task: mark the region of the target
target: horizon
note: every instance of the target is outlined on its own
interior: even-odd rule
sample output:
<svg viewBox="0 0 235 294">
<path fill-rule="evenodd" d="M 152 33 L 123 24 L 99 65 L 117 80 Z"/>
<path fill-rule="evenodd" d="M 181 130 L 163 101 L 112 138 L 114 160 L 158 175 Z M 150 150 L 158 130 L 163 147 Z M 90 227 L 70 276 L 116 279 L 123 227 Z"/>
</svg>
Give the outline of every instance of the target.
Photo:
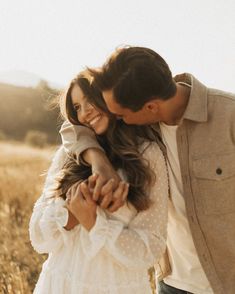
<svg viewBox="0 0 235 294">
<path fill-rule="evenodd" d="M 23 70 L 9 70 L 5 71 L 0 71 L 0 83 L 6 84 L 23 87 L 37 87 L 37 86 L 40 82 L 41 81 L 46 81 L 51 88 L 55 88 L 57 89 L 64 88 L 66 85 L 59 84 L 53 81 L 48 80 L 41 76 L 36 73 L 31 72 Z"/>
</svg>

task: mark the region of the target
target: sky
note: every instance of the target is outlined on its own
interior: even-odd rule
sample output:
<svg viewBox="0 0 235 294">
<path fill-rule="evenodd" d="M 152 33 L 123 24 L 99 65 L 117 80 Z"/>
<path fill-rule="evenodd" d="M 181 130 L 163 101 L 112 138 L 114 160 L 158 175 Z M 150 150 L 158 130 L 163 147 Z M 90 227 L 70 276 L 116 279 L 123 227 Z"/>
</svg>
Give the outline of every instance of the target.
<svg viewBox="0 0 235 294">
<path fill-rule="evenodd" d="M 73 77 L 86 66 L 100 66 L 111 53 L 118 47 L 124 45 L 141 46 L 148 47 L 158 52 L 168 63 L 174 75 L 183 72 L 189 72 L 202 82 L 208 86 L 228 91 L 235 93 L 235 0 L 229 0 L 140 0 L 85 0 L 0 0 L 0 72 L 11 70 L 22 70 L 36 74 L 45 79 L 65 87 Z"/>
</svg>

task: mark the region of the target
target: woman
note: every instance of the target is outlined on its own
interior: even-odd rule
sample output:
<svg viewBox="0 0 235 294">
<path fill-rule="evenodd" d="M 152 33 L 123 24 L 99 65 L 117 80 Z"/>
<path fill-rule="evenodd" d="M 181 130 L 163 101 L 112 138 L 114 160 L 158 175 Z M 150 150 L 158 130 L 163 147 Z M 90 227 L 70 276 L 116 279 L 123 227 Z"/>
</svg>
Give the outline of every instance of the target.
<svg viewBox="0 0 235 294">
<path fill-rule="evenodd" d="M 95 176 L 91 176 L 91 168 L 81 161 L 78 165 L 72 155 L 69 159 L 61 147 L 57 153 L 49 170 L 43 194 L 35 205 L 30 224 L 30 235 L 32 244 L 39 253 L 50 253 L 44 265 L 34 293 L 77 293 L 81 294 L 128 293 L 143 294 L 152 293 L 147 271 L 161 256 L 165 252 L 168 188 L 167 175 L 164 157 L 155 141 L 155 133 L 148 127 L 127 126 L 122 121 L 118 121 L 108 112 L 101 94 L 94 84 L 88 72 L 84 71 L 71 82 L 60 108 L 72 124 L 81 124 L 93 129 L 100 143 L 114 167 L 123 179 L 129 183 L 129 187 L 124 181 L 120 183 L 113 196 L 127 198 L 125 205 L 113 213 L 99 206 L 111 192 L 109 182 L 103 187 L 107 195 L 95 203 L 92 198 L 92 190 L 95 180 Z"/>
</svg>

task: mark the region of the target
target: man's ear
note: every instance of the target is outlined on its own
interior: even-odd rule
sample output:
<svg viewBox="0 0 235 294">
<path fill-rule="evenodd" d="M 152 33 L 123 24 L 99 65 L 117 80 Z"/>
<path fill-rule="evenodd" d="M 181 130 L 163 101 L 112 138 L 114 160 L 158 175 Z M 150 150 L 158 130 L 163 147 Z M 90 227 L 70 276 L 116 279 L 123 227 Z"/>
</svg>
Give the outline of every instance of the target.
<svg viewBox="0 0 235 294">
<path fill-rule="evenodd" d="M 153 113 L 158 113 L 159 109 L 159 105 L 158 100 L 153 100 L 148 102 L 145 104 L 145 108 L 149 113 L 149 111 Z"/>
</svg>

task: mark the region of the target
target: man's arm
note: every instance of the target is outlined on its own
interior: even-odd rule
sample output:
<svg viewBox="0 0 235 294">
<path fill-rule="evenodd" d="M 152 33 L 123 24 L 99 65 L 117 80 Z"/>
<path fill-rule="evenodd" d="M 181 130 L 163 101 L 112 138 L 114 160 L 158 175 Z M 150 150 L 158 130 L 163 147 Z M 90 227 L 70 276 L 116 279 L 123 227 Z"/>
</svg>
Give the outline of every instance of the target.
<svg viewBox="0 0 235 294">
<path fill-rule="evenodd" d="M 106 156 L 104 152 L 99 149 L 93 148 L 89 148 L 91 149 L 88 149 L 83 152 L 83 156 L 84 160 L 92 166 L 92 173 L 98 175 L 94 189 L 93 194 L 93 199 L 97 201 L 102 190 L 103 185 L 107 183 L 110 179 L 113 179 L 113 189 L 115 189 L 120 181 L 120 177 L 119 176 L 114 169 Z"/>
<path fill-rule="evenodd" d="M 86 150 L 92 148 L 94 148 L 102 151 L 103 150 L 99 144 L 98 143 L 96 139 L 95 133 L 90 129 L 88 127 L 77 125 L 72 125 L 69 121 L 65 121 L 62 125 L 60 130 L 61 140 L 62 138 L 62 143 L 67 154 L 68 153 L 74 153 L 76 156 L 78 160 L 81 155 Z"/>
<path fill-rule="evenodd" d="M 94 190 L 93 196 L 95 201 L 98 199 L 101 193 L 103 185 L 113 178 L 113 189 L 115 189 L 120 181 L 120 178 L 112 166 L 104 152 L 104 151 L 98 143 L 95 135 L 93 131 L 87 127 L 74 125 L 67 121 L 63 123 L 60 132 L 61 136 L 64 147 L 67 153 L 72 153 L 76 155 L 78 162 L 83 161 L 90 165 L 92 169 L 92 173 L 97 174 L 98 176 Z"/>
</svg>

